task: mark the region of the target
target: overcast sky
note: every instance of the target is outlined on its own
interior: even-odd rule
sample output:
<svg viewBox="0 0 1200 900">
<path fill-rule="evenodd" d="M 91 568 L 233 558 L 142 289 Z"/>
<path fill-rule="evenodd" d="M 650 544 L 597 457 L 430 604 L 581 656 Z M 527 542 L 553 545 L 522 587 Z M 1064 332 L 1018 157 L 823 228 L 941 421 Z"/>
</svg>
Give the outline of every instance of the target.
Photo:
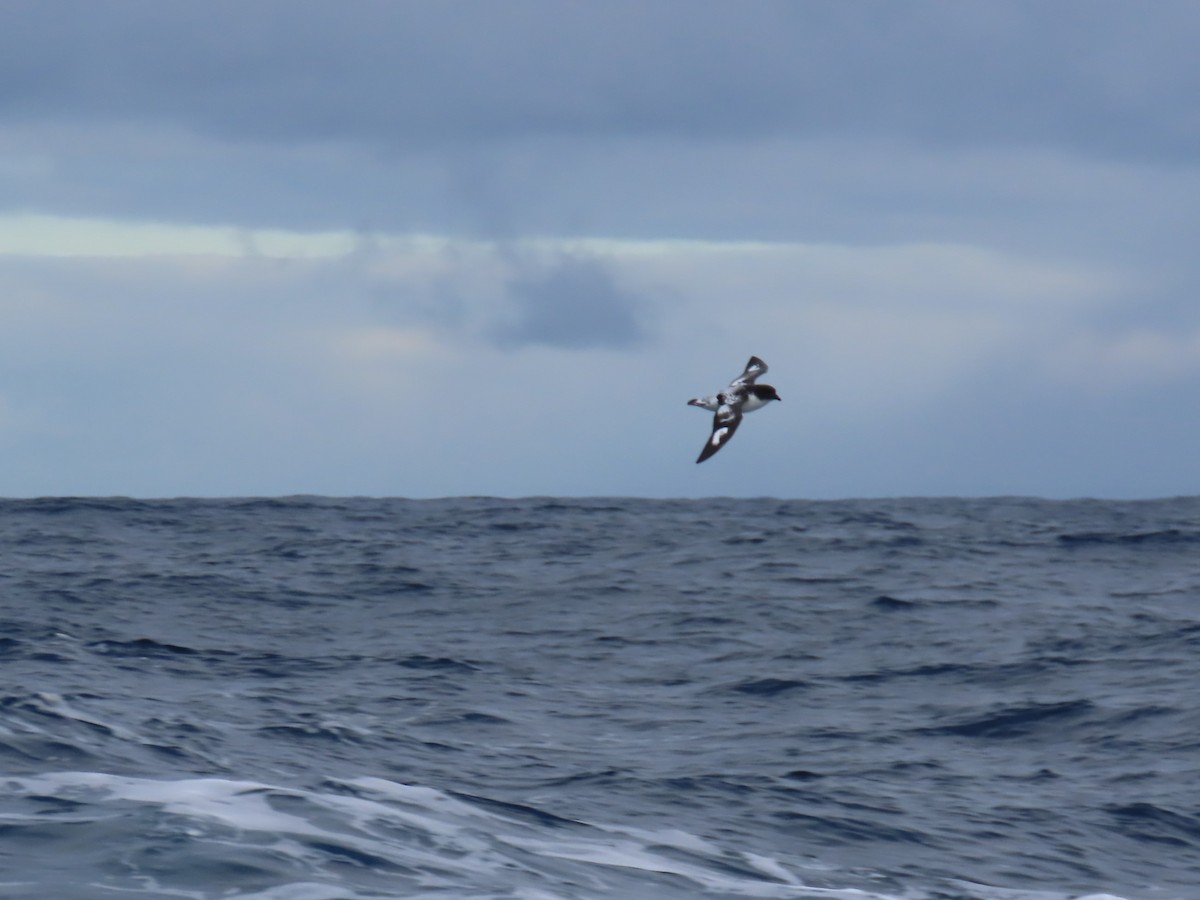
<svg viewBox="0 0 1200 900">
<path fill-rule="evenodd" d="M 949 494 L 1137 497 L 1200 493 L 1200 4 L 1167 0 L 711 2 L 707 0 L 401 2 L 273 0 L 8 0 L 0 5 L 0 495 L 574 495 L 842 497 Z M 784 401 L 752 415 L 718 456 L 695 466 L 712 418 L 685 401 L 721 388 L 756 353 Z"/>
</svg>

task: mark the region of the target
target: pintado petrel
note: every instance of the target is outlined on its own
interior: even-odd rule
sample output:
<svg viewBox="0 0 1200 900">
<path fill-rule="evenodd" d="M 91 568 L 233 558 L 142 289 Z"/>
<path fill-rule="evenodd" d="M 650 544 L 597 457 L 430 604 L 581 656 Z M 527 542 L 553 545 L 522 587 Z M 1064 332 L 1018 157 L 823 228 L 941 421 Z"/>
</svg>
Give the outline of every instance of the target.
<svg viewBox="0 0 1200 900">
<path fill-rule="evenodd" d="M 722 391 L 713 396 L 690 399 L 687 404 L 715 412 L 711 434 L 695 463 L 700 463 L 712 456 L 730 440 L 745 414 L 761 408 L 772 400 L 781 400 L 773 386 L 755 384 L 756 379 L 768 371 L 767 363 L 753 355 L 741 375 L 736 378 Z"/>
</svg>

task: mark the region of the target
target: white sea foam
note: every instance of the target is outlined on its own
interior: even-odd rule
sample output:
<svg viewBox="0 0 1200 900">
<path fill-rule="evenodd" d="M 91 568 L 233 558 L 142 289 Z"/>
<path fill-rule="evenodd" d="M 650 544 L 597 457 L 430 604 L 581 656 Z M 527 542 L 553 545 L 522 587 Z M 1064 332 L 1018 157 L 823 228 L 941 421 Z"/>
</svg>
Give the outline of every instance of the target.
<svg viewBox="0 0 1200 900">
<path fill-rule="evenodd" d="M 956 881 L 963 889 L 969 891 L 973 900 L 1128 900 L 1125 898 L 1111 894 L 1096 894 L 1078 895 L 1052 891 L 1011 889 L 982 885 L 964 881 Z M 1184 900 L 1170 894 L 1171 900 Z"/>
<path fill-rule="evenodd" d="M 174 839 L 251 849 L 307 871 L 310 877 L 243 892 L 208 893 L 189 886 L 163 884 L 163 878 L 134 873 L 126 882 L 89 885 L 97 891 L 207 900 L 217 896 L 251 900 L 341 900 L 378 897 L 444 897 L 447 890 L 464 897 L 510 897 L 533 900 L 619 895 L 632 898 L 702 896 L 763 898 L 767 900 L 901 900 L 898 896 L 856 888 L 806 885 L 798 872 L 773 857 L 724 849 L 712 841 L 678 829 L 650 830 L 606 824 L 544 827 L 476 805 L 430 787 L 403 784 L 372 777 L 330 781 L 326 792 L 279 787 L 258 782 L 216 778 L 158 780 L 91 772 L 64 772 L 6 778 L 2 782 L 9 796 L 52 797 L 82 805 L 96 821 L 110 817 L 109 804 L 135 803 L 174 816 Z M 1108 893 L 1074 897 L 1059 892 L 1003 889 L 961 882 L 962 889 L 978 900 L 1124 900 Z M 391 867 L 398 890 L 394 894 L 358 874 Z M 9 897 L 33 897 L 40 887 L 16 882 L 1 886 Z M 0 815 L 0 820 L 18 826 L 47 818 L 13 811 Z M 906 894 L 902 900 L 920 900 L 924 895 Z M 75 810 L 72 821 L 84 821 L 84 814 Z"/>
<path fill-rule="evenodd" d="M 707 840 L 675 828 L 658 831 L 574 823 L 562 837 L 563 824 L 549 827 L 481 807 L 431 788 L 366 778 L 330 782 L 327 792 L 282 788 L 258 782 L 215 778 L 157 780 L 90 772 L 65 772 L 3 779 L 10 794 L 71 800 L 99 819 L 112 815 L 108 806 L 132 803 L 170 815 L 174 839 L 250 850 L 308 872 L 310 877 L 241 893 L 220 893 L 243 900 L 336 900 L 359 897 L 444 895 L 450 889 L 465 897 L 503 896 L 539 900 L 608 895 L 681 897 L 695 895 L 800 900 L 893 900 L 891 896 L 850 888 L 839 889 L 808 886 L 782 863 L 766 856 L 728 851 Z M 126 882 L 92 885 L 98 890 L 200 898 L 207 895 L 137 873 Z M 398 892 L 381 893 L 368 874 L 391 867 Z M 33 818 L 17 813 L 3 819 L 15 823 Z"/>
</svg>

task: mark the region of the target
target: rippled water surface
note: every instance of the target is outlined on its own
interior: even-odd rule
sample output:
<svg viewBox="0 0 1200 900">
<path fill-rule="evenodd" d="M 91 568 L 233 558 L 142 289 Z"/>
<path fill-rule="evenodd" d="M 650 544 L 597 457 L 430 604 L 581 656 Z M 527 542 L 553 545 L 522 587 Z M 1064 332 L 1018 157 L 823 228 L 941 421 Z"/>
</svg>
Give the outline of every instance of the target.
<svg viewBox="0 0 1200 900">
<path fill-rule="evenodd" d="M 350 500 L 306 498 L 227 500 L 50 499 L 0 502 L 0 898 L 230 897 L 293 900 L 380 898 L 854 898 L 858 900 L 1197 900 L 1200 886 L 1200 500 L 1052 502 L 1020 499 L 851 501 L 556 499 Z"/>
</svg>

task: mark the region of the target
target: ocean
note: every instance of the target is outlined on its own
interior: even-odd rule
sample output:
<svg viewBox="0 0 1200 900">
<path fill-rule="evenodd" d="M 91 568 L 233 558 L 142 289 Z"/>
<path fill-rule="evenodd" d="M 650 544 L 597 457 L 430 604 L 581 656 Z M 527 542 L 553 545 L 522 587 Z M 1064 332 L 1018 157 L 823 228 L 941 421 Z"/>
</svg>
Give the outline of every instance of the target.
<svg viewBox="0 0 1200 900">
<path fill-rule="evenodd" d="M 0 503 L 0 897 L 25 900 L 477 898 L 675 900 L 679 898 L 802 898 L 810 900 L 1192 900 L 1200 897 L 1200 497 L 1131 502 L 1017 499 L 761 500 L 299 498 L 158 500 L 44 498 Z"/>
</svg>

